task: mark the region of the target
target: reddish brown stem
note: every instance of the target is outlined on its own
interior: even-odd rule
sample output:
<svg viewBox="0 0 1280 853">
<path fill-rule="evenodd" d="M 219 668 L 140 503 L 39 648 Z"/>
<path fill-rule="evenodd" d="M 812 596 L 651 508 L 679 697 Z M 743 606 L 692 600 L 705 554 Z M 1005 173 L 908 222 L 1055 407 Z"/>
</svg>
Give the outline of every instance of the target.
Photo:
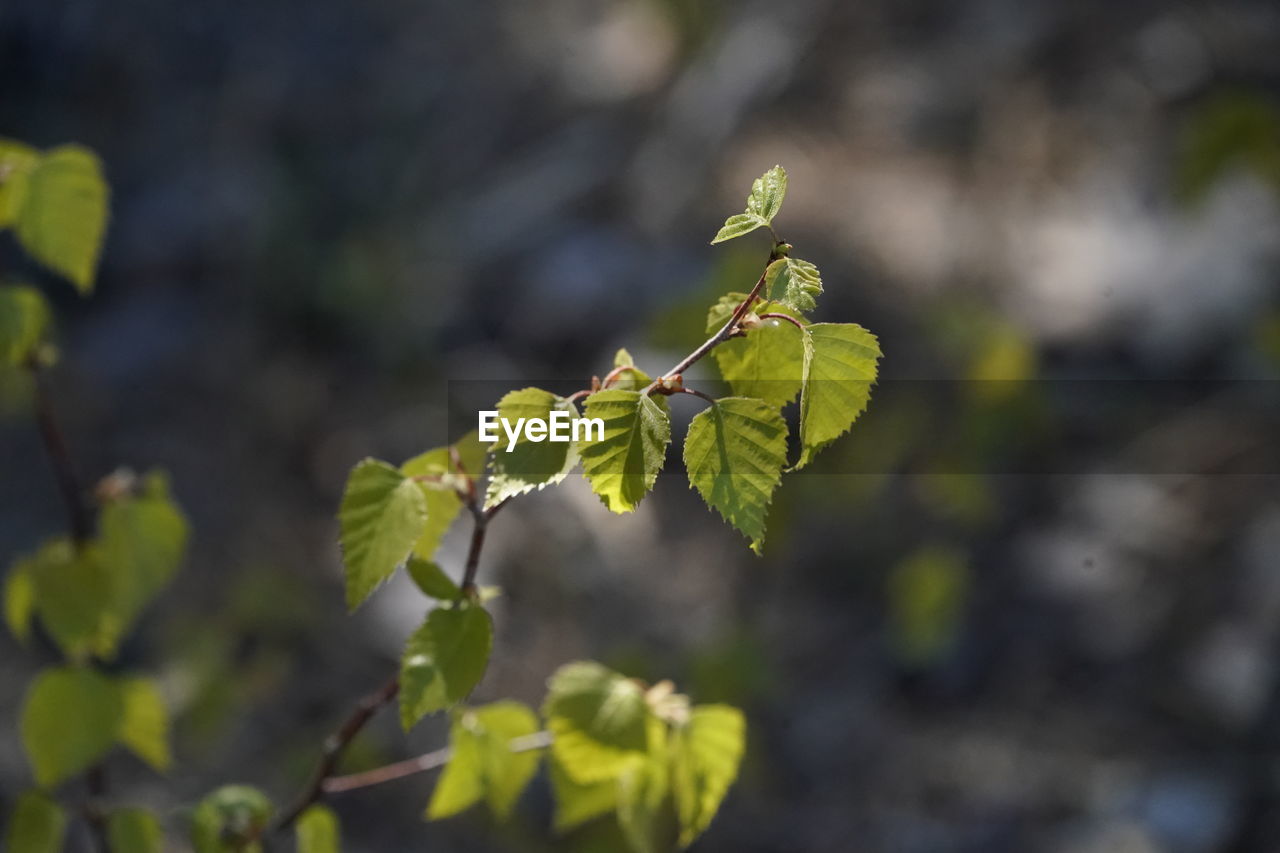
<svg viewBox="0 0 1280 853">
<path fill-rule="evenodd" d="M 325 793 L 340 793 L 380 784 L 435 769 L 447 764 L 452 755 L 451 747 L 444 747 L 413 758 L 354 774 L 330 778 L 324 785 Z M 526 752 L 544 748 L 550 745 L 551 735 L 544 731 L 511 740 L 509 746 L 512 752 Z"/>
<path fill-rule="evenodd" d="M 805 327 L 803 323 L 791 316 L 784 313 L 776 313 L 771 312 L 758 315 L 762 319 L 778 319 L 787 321 L 803 331 Z"/>
<path fill-rule="evenodd" d="M 35 410 L 38 426 L 48 457 L 52 463 L 65 508 L 71 536 L 77 547 L 83 546 L 92 535 L 92 518 L 84 498 L 84 494 L 56 414 L 46 376 L 40 368 L 33 364 L 30 368 L 35 387 Z"/>
</svg>

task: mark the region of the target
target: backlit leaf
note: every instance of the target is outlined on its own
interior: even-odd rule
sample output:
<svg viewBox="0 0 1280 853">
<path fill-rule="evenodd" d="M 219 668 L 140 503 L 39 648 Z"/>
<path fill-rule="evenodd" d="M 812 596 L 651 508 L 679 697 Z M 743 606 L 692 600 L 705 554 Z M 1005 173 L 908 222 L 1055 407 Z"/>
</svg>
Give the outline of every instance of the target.
<svg viewBox="0 0 1280 853">
<path fill-rule="evenodd" d="M 743 397 L 730 397 L 717 400 L 712 406 L 695 416 L 690 423 L 684 448 L 684 459 L 690 482 L 708 504 L 748 538 L 754 551 L 760 554 L 765 532 L 765 518 L 772 495 L 781 480 L 781 472 L 786 463 L 787 425 L 778 411 L 761 400 Z"/>
<path fill-rule="evenodd" d="M 611 511 L 621 513 L 633 510 L 653 486 L 665 460 L 666 448 L 670 441 L 670 421 L 666 412 L 649 397 L 635 391 L 609 389 L 587 396 L 585 418 L 601 418 L 604 423 L 603 439 L 583 442 L 580 449 L 584 464 L 584 473 L 594 491 Z"/>
<path fill-rule="evenodd" d="M 428 819 L 439 819 L 459 813 L 482 799 L 487 802 L 492 813 L 499 821 L 508 818 L 521 794 L 535 775 L 540 758 L 538 750 L 513 751 L 512 742 L 538 732 L 538 718 L 529 708 L 517 702 L 504 701 L 458 712 L 451 728 L 451 744 L 454 752 L 433 793 L 427 812 Z"/>
<path fill-rule="evenodd" d="M 787 187 L 787 174 L 781 166 L 775 166 L 754 181 L 747 202 L 745 213 L 729 217 L 712 242 L 714 244 L 741 236 L 763 226 L 769 225 L 780 209 Z"/>
<path fill-rule="evenodd" d="M 347 605 L 354 610 L 406 560 L 423 530 L 427 520 L 427 502 L 422 490 L 416 483 L 388 464 L 367 458 L 356 466 L 349 477 L 339 513 L 341 536 L 346 572 Z"/>
<path fill-rule="evenodd" d="M 563 769 L 558 760 L 548 760 L 548 771 L 555 803 L 553 827 L 557 833 L 564 833 L 590 820 L 613 811 L 618 798 L 616 781 L 610 779 L 586 784 L 577 782 Z"/>
<path fill-rule="evenodd" d="M 674 731 L 672 739 L 672 786 L 681 827 L 680 846 L 688 846 L 709 826 L 737 775 L 745 746 L 745 722 L 740 710 L 724 705 L 694 706 L 688 723 Z"/>
<path fill-rule="evenodd" d="M 124 711 L 119 733 L 119 741 L 157 771 L 166 771 L 170 763 L 169 735 L 170 727 L 168 707 L 158 686 L 148 679 L 131 678 L 119 681 L 119 685 L 124 705 Z"/>
<path fill-rule="evenodd" d="M 111 580 L 94 549 L 77 552 L 69 541 L 58 539 L 45 544 L 27 564 L 35 587 L 36 610 L 46 630 L 68 658 L 83 659 L 93 652 L 107 657 L 113 652 L 116 633 L 107 631 L 113 597 Z"/>
<path fill-rule="evenodd" d="M 522 428 L 515 444 L 511 445 L 504 428 L 500 425 L 496 431 L 499 437 L 490 459 L 490 477 L 486 497 L 486 507 L 491 507 L 511 497 L 561 482 L 577 464 L 579 458 L 576 443 L 572 441 L 551 441 L 549 435 L 538 441 L 528 440 Z M 526 388 L 505 394 L 496 407 L 500 417 L 506 420 L 514 430 L 521 419 L 537 419 L 563 430 L 568 437 L 571 420 L 578 418 L 578 411 L 572 402 L 539 388 Z M 551 423 L 554 414 L 563 425 Z"/>
<path fill-rule="evenodd" d="M 107 676 L 93 670 L 69 667 L 44 670 L 31 684 L 24 703 L 20 725 L 23 745 L 39 785 L 49 787 L 85 770 L 103 756 L 116 741 L 121 722 L 124 717 L 124 702 L 117 684 Z"/>
<path fill-rule="evenodd" d="M 736 395 L 761 399 L 775 407 L 782 407 L 794 400 L 801 388 L 803 367 L 802 332 L 792 324 L 783 320 L 769 319 L 746 331 L 746 335 L 725 340 L 711 352 L 722 376 Z M 708 333 L 715 332 L 724 325 L 747 294 L 730 293 L 712 307 L 708 316 Z M 803 315 L 777 303 L 762 303 L 754 307 L 752 314 L 785 313 L 804 322 Z"/>
<path fill-rule="evenodd" d="M 553 736 L 552 751 L 560 765 L 575 783 L 586 784 L 616 778 L 629 763 L 644 755 L 649 744 L 646 722 L 648 711 L 642 688 L 634 681 L 593 662 L 576 662 L 561 667 L 551 678 L 543 712 L 546 723 Z"/>
<path fill-rule="evenodd" d="M 634 853 L 664 853 L 673 849 L 676 833 L 667 800 L 669 789 L 668 770 L 666 756 L 661 754 L 630 764 L 617 781 L 617 818 L 629 845 Z"/>
<path fill-rule="evenodd" d="M 802 454 L 794 469 L 804 468 L 818 451 L 847 431 L 866 408 L 877 372 L 877 363 L 881 353 L 876 337 L 859 325 L 823 323 L 807 326 L 803 333 L 804 365 L 800 412 L 800 431 Z"/>
<path fill-rule="evenodd" d="M 771 263 L 765 271 L 766 281 L 764 295 L 766 300 L 773 300 L 795 312 L 809 312 L 815 309 L 816 305 L 815 297 L 823 292 L 821 277 L 817 267 L 810 262 L 790 257 L 785 257 Z"/>
<path fill-rule="evenodd" d="M 15 228 L 20 244 L 36 260 L 71 281 L 82 294 L 92 291 L 107 221 L 108 190 L 98 158 L 86 148 L 75 145 L 66 145 L 50 150 L 40 158 L 26 176 L 24 197 L 15 217 Z"/>
<path fill-rule="evenodd" d="M 248 842 L 248 838 L 255 837 L 265 827 L 273 809 L 270 800 L 257 789 L 243 785 L 226 785 L 205 796 L 192 815 L 191 839 L 196 853 L 262 853 L 262 846 L 258 841 Z"/>
<path fill-rule="evenodd" d="M 492 647 L 492 619 L 482 607 L 473 603 L 463 603 L 453 608 L 432 610 L 424 623 L 409 639 L 402 657 L 400 703 L 402 725 L 407 730 L 425 715 L 444 709 L 465 699 L 484 674 Z"/>
<path fill-rule="evenodd" d="M 17 141 L 6 139 L 0 139 L 0 227 L 8 227 L 14 223 L 25 200 L 29 173 L 39 160 L 40 154 L 37 150 Z"/>
</svg>

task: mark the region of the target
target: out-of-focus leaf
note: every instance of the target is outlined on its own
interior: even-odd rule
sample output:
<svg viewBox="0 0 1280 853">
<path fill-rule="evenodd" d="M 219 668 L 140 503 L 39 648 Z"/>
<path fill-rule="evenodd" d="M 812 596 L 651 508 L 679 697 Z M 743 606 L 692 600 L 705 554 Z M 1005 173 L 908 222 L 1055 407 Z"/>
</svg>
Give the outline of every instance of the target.
<svg viewBox="0 0 1280 853">
<path fill-rule="evenodd" d="M 115 810 L 109 815 L 107 828 L 109 853 L 162 853 L 164 840 L 161 828 L 155 816 L 143 809 L 131 808 Z"/>
<path fill-rule="evenodd" d="M 68 820 L 65 810 L 45 794 L 37 791 L 30 791 L 20 796 L 9 819 L 5 835 L 6 849 L 12 853 L 62 853 Z"/>
<path fill-rule="evenodd" d="M 513 751 L 511 741 L 535 734 L 538 730 L 538 718 L 529 708 L 517 702 L 503 701 L 457 713 L 451 732 L 451 742 L 454 752 L 432 796 L 427 813 L 431 820 L 455 815 L 484 798 L 496 819 L 504 820 L 509 817 L 520 795 L 535 775 L 540 757 L 537 750 Z"/>
<path fill-rule="evenodd" d="M 672 741 L 672 786 L 681 829 L 680 846 L 688 846 L 709 826 L 737 775 L 745 746 L 745 721 L 739 709 L 723 705 L 694 706 L 688 723 L 674 730 Z"/>
<path fill-rule="evenodd" d="M 917 666 L 931 664 L 954 643 L 960 628 L 967 597 L 969 575 L 967 565 L 960 554 L 948 548 L 925 547 L 912 554 L 891 571 L 888 586 L 888 606 L 893 647 L 900 659 L 908 665 Z"/>
<path fill-rule="evenodd" d="M 590 820 L 613 811 L 617 803 L 617 783 L 612 779 L 586 784 L 578 783 L 563 769 L 558 760 L 548 760 L 548 771 L 555 803 L 553 827 L 556 832 L 562 834 Z"/>
<path fill-rule="evenodd" d="M 124 702 L 118 685 L 109 677 L 93 670 L 67 667 L 46 670 L 36 677 L 28 691 L 22 711 L 20 726 L 23 745 L 39 785 L 50 787 L 88 768 L 104 755 L 116 741 L 124 713 Z"/>
<path fill-rule="evenodd" d="M 162 772 L 168 769 L 171 760 L 169 744 L 170 721 L 168 709 L 161 691 L 152 681 L 140 678 L 130 678 L 118 682 L 124 704 L 124 712 L 119 733 L 119 741 L 156 770 Z"/>
<path fill-rule="evenodd" d="M 45 544 L 27 564 L 35 589 L 36 610 L 46 631 L 69 659 L 83 659 L 93 652 L 108 657 L 114 650 L 114 639 L 119 635 L 107 629 L 113 596 L 111 581 L 94 548 L 78 552 L 66 539 L 55 539 Z"/>
<path fill-rule="evenodd" d="M 4 590 L 4 610 L 6 624 L 13 635 L 20 643 L 26 643 L 30 635 L 31 620 L 35 610 L 35 585 L 28 567 L 30 560 L 19 560 L 11 569 L 6 579 Z"/>
<path fill-rule="evenodd" d="M 108 190 L 97 155 L 82 146 L 67 145 L 52 149 L 42 156 L 26 175 L 24 197 L 14 216 L 16 233 L 23 248 L 36 260 L 71 281 L 83 295 L 92 291 L 107 221 Z"/>
<path fill-rule="evenodd" d="M 585 785 L 617 777 L 629 763 L 643 756 L 649 745 L 646 723 L 648 712 L 643 689 L 635 682 L 595 662 L 574 662 L 561 667 L 550 679 L 543 714 L 553 738 L 552 751 L 560 765 L 574 782 Z"/>
<path fill-rule="evenodd" d="M 218 789 L 206 796 L 196 808 L 192 816 L 191 841 L 197 853 L 262 853 L 262 845 L 256 841 L 246 841 L 264 829 L 273 809 L 270 799 L 253 787 L 241 785 L 229 785 Z"/>
<path fill-rule="evenodd" d="M 339 820 L 333 810 L 321 803 L 308 807 L 299 817 L 295 827 L 295 831 L 298 853 L 340 853 L 341 848 Z"/>
<path fill-rule="evenodd" d="M 454 608 L 433 610 L 424 623 L 409 639 L 402 657 L 400 699 L 401 721 L 406 731 L 426 714 L 441 710 L 465 699 L 484 674 L 492 647 L 492 619 L 482 606 L 471 603 L 464 603 Z"/>
<path fill-rule="evenodd" d="M 811 324 L 803 330 L 804 367 L 800 409 L 802 454 L 794 469 L 805 467 L 818 451 L 847 431 L 866 408 L 877 373 L 877 363 L 881 353 L 876 337 L 858 324 Z"/>
</svg>

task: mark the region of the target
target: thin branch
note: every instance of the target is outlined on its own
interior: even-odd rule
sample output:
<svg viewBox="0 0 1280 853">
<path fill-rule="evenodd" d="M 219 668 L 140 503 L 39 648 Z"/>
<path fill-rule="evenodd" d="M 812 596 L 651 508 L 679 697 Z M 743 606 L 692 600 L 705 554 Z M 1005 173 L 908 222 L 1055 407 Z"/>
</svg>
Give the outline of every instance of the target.
<svg viewBox="0 0 1280 853">
<path fill-rule="evenodd" d="M 38 426 L 46 452 L 52 464 L 65 507 L 72 540 L 79 549 L 92 537 L 92 518 L 84 498 L 85 493 L 82 488 L 57 417 L 47 379 L 40 367 L 33 363 L 29 367 L 35 386 L 35 410 Z"/>
<path fill-rule="evenodd" d="M 779 319 L 787 321 L 794 325 L 799 329 L 803 331 L 805 329 L 805 325 L 793 317 L 784 313 L 776 313 L 771 312 L 758 315 L 762 319 Z"/>
<path fill-rule="evenodd" d="M 326 794 L 340 793 L 380 784 L 442 767 L 452 758 L 452 748 L 444 747 L 413 758 L 359 773 L 329 778 L 323 786 Z M 543 731 L 511 740 L 508 745 L 511 752 L 520 753 L 547 748 L 553 739 L 550 732 Z"/>
<path fill-rule="evenodd" d="M 701 391 L 694 389 L 685 387 L 680 389 L 677 393 L 692 395 L 702 399 L 713 405 L 717 404 L 715 398 Z"/>
</svg>

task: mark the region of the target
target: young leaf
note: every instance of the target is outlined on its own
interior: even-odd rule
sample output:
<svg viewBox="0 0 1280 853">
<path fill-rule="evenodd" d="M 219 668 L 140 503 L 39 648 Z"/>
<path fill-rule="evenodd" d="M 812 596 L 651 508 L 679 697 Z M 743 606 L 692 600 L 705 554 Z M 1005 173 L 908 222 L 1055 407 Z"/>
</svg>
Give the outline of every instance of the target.
<svg viewBox="0 0 1280 853">
<path fill-rule="evenodd" d="M 679 844 L 687 847 L 709 826 L 730 786 L 736 778 L 745 746 L 745 722 L 740 710 L 724 705 L 694 706 L 689 720 L 684 726 L 676 729 L 672 742 L 672 786 L 681 829 Z"/>
<path fill-rule="evenodd" d="M 590 820 L 613 811 L 616 807 L 618 796 L 617 784 L 611 779 L 587 784 L 575 782 L 554 757 L 548 761 L 548 772 L 555 804 L 553 827 L 557 833 L 562 834 Z"/>
<path fill-rule="evenodd" d="M 192 816 L 191 839 L 196 853 L 262 853 L 261 843 L 247 839 L 258 834 L 265 826 L 273 810 L 270 800 L 257 789 L 242 785 L 228 785 L 220 788 L 205 797 L 196 808 Z"/>
<path fill-rule="evenodd" d="M 14 223 L 25 199 L 28 175 L 41 156 L 37 150 L 17 141 L 6 139 L 0 139 L 0 227 L 9 227 Z"/>
<path fill-rule="evenodd" d="M 737 396 L 758 398 L 779 409 L 791 402 L 800 391 L 803 366 L 803 348 L 801 331 L 787 321 L 769 320 L 746 332 L 745 336 L 731 338 L 714 349 L 712 354 L 723 377 Z M 724 325 L 747 294 L 730 293 L 710 309 L 708 317 L 708 332 L 715 332 Z M 803 322 L 802 314 L 777 303 L 764 303 L 754 307 L 754 313 L 785 313 Z"/>
<path fill-rule="evenodd" d="M 347 606 L 353 610 L 358 606 L 406 560 L 423 530 L 427 520 L 427 502 L 422 490 L 416 483 L 388 464 L 367 458 L 356 466 L 349 477 L 339 513 L 341 539 L 346 567 Z"/>
<path fill-rule="evenodd" d="M 34 585 L 36 610 L 46 630 L 66 656 L 74 660 L 82 659 L 92 652 L 108 657 L 114 650 L 113 638 L 119 634 L 107 630 L 112 599 L 111 581 L 93 548 L 79 553 L 67 540 L 57 539 L 45 544 L 27 564 Z"/>
<path fill-rule="evenodd" d="M 14 853 L 62 853 L 68 818 L 64 809 L 42 792 L 30 791 L 25 793 L 18 799 L 8 823 L 5 848 Z"/>
<path fill-rule="evenodd" d="M 426 521 L 422 531 L 413 546 L 413 554 L 424 560 L 432 559 L 444 536 L 463 506 L 452 481 L 448 479 L 452 468 L 449 447 L 444 447 L 431 450 L 409 460 L 401 466 L 401 473 L 410 478 L 441 478 L 439 482 L 425 480 L 419 482 L 426 506 Z"/>
<path fill-rule="evenodd" d="M 781 480 L 781 472 L 786 463 L 787 426 L 780 413 L 762 400 L 740 397 L 728 397 L 719 400 L 691 420 L 684 448 L 684 458 L 690 482 L 707 503 L 750 540 L 752 550 L 760 554 L 765 532 L 765 517 L 772 494 Z"/>
<path fill-rule="evenodd" d="M 617 783 L 617 815 L 619 824 L 633 853 L 664 853 L 674 848 L 675 833 L 666 803 L 669 790 L 668 770 L 666 757 L 660 754 L 632 764 L 620 776 Z"/>
<path fill-rule="evenodd" d="M 761 227 L 770 225 L 780 208 L 787 189 L 787 178 L 785 170 L 780 166 L 775 166 L 754 181 L 747 202 L 745 213 L 729 217 L 712 242 L 714 244 L 736 238 Z"/>
<path fill-rule="evenodd" d="M 151 813 L 143 809 L 132 808 L 115 810 L 110 814 L 107 825 L 108 845 L 110 853 L 162 853 L 164 840 L 160 825 Z"/>
<path fill-rule="evenodd" d="M 83 295 L 92 291 L 106 225 L 108 188 L 103 178 L 98 158 L 88 149 L 72 144 L 49 150 L 26 175 L 24 197 L 15 217 L 16 234 L 23 248 L 37 261 L 71 281 Z"/>
<path fill-rule="evenodd" d="M 575 443 L 548 440 L 532 441 L 525 437 L 523 431 L 513 447 L 505 434 L 500 428 L 498 442 L 490 460 L 490 478 L 485 501 L 486 507 L 492 507 L 511 497 L 561 482 L 577 464 L 579 456 Z M 551 423 L 552 413 L 561 413 L 569 419 L 577 419 L 578 411 L 572 402 L 544 390 L 530 387 L 508 393 L 499 402 L 497 408 L 500 418 L 506 419 L 514 428 L 520 419 L 536 418 Z"/>
<path fill-rule="evenodd" d="M 539 757 L 536 751 L 516 752 L 512 750 L 512 740 L 537 733 L 538 719 L 529 708 L 517 702 L 503 701 L 457 713 L 450 734 L 453 754 L 435 789 L 427 810 L 428 819 L 441 819 L 461 812 L 482 799 L 486 800 L 493 815 L 500 820 L 507 819 L 520 795 L 536 773 Z"/>
<path fill-rule="evenodd" d="M 35 587 L 29 567 L 31 560 L 19 560 L 11 569 L 5 581 L 4 594 L 4 612 L 6 624 L 13 635 L 20 643 L 25 644 L 29 637 L 31 620 L 35 610 Z"/>
<path fill-rule="evenodd" d="M 128 678 L 118 682 L 123 702 L 124 710 L 119 731 L 119 741 L 157 771 L 163 772 L 168 769 L 171 759 L 169 745 L 170 722 L 168 708 L 159 689 L 152 681 L 141 678 Z"/>
<path fill-rule="evenodd" d="M 28 691 L 22 711 L 20 726 L 23 745 L 33 769 L 37 784 L 43 787 L 50 787 L 86 769 L 104 755 L 115 742 L 124 713 L 124 703 L 118 685 L 108 677 L 94 670 L 67 667 L 43 671 L 34 681 Z"/>
<path fill-rule="evenodd" d="M 113 647 L 148 603 L 171 581 L 183 558 L 189 534 L 188 524 L 180 509 L 170 499 L 167 480 L 163 475 L 153 474 L 148 477 L 142 494 L 111 501 L 102 509 L 97 554 L 112 587 L 110 617 L 103 629 L 110 635 L 109 644 Z"/>
<path fill-rule="evenodd" d="M 426 714 L 438 711 L 462 701 L 481 679 L 486 669 L 492 645 L 492 618 L 477 604 L 465 603 L 453 608 L 432 610 L 424 623 L 409 639 L 402 658 L 400 699 L 401 721 L 406 731 Z"/>
<path fill-rule="evenodd" d="M 561 667 L 551 678 L 543 712 L 547 727 L 553 735 L 552 753 L 573 782 L 585 785 L 617 777 L 629 763 L 644 755 L 649 746 L 646 719 L 648 711 L 643 690 L 636 682 L 593 662 L 576 662 Z"/>
<path fill-rule="evenodd" d="M 414 556 L 409 559 L 406 568 L 411 578 L 421 591 L 429 597 L 443 601 L 455 601 L 461 597 L 461 591 L 457 584 L 451 579 L 437 563 Z"/>
<path fill-rule="evenodd" d="M 821 277 L 817 267 L 810 262 L 791 257 L 787 257 L 775 261 L 767 267 L 765 275 L 765 300 L 775 299 L 778 303 L 796 312 L 809 312 L 816 308 L 815 297 L 823 292 Z"/>
<path fill-rule="evenodd" d="M 295 827 L 297 853 L 341 853 L 340 828 L 337 816 L 329 807 L 322 804 L 309 806 L 299 817 Z"/>
<path fill-rule="evenodd" d="M 602 418 L 604 425 L 603 439 L 583 442 L 580 449 L 584 464 L 584 472 L 593 490 L 612 512 L 621 513 L 633 510 L 652 487 L 665 459 L 666 448 L 670 441 L 670 421 L 666 412 L 649 397 L 635 391 L 610 389 L 593 394 L 586 399 L 586 418 Z"/>
<path fill-rule="evenodd" d="M 881 351 L 874 335 L 858 325 L 824 323 L 807 326 L 803 333 L 804 364 L 800 411 L 801 456 L 793 471 L 806 466 L 818 451 L 847 431 L 867 406 Z"/>
<path fill-rule="evenodd" d="M 47 301 L 38 290 L 25 286 L 2 286 L 0 290 L 0 367 L 24 365 L 44 341 L 50 324 L 51 314 Z"/>
</svg>

